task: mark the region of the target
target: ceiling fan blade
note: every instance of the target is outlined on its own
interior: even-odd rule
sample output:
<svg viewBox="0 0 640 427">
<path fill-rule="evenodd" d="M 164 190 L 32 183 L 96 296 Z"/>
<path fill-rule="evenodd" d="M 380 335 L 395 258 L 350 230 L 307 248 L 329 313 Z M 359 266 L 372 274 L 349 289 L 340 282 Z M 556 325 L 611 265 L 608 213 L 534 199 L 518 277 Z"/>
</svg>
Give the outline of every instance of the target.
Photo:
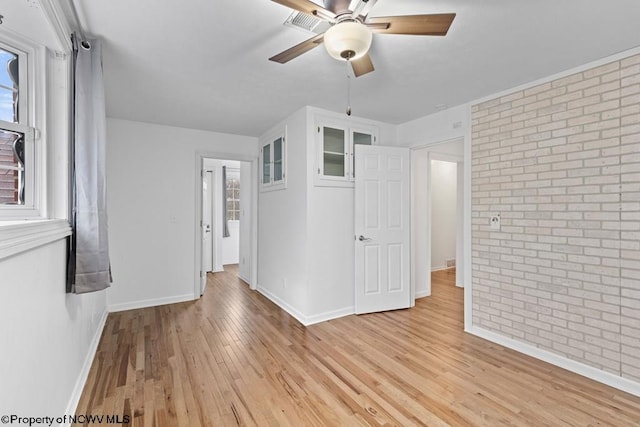
<svg viewBox="0 0 640 427">
<path fill-rule="evenodd" d="M 376 4 L 377 0 L 367 0 L 369 1 L 360 0 L 356 5 L 354 9 L 353 10 L 353 15 L 356 16 L 360 16 L 364 18 L 368 15 L 370 11 L 373 7 Z"/>
<path fill-rule="evenodd" d="M 283 64 L 322 44 L 324 36 L 324 34 L 319 34 L 309 39 L 270 58 L 269 60 Z"/>
<path fill-rule="evenodd" d="M 332 20 L 336 15 L 332 12 L 309 0 L 271 0 L 277 3 L 304 13 L 315 16 L 322 19 L 328 20 Z"/>
<path fill-rule="evenodd" d="M 373 24 L 375 25 L 388 23 L 390 25 L 386 29 L 369 25 L 372 31 L 376 33 L 387 34 L 424 35 L 438 36 L 442 36 L 446 35 L 456 15 L 454 12 L 450 14 L 438 14 L 418 15 L 400 16 L 372 17 L 367 20 L 367 24 Z"/>
<path fill-rule="evenodd" d="M 374 71 L 374 67 L 369 54 L 368 53 L 358 59 L 350 61 L 355 77 L 359 77 L 370 72 Z"/>
</svg>

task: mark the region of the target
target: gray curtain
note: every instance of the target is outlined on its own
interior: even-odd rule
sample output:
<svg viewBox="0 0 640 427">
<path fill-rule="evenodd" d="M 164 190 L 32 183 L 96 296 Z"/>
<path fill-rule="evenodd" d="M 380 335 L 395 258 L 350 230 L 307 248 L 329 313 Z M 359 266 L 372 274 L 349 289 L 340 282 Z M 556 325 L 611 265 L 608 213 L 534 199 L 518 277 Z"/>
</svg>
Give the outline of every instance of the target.
<svg viewBox="0 0 640 427">
<path fill-rule="evenodd" d="M 227 209 L 227 197 L 226 193 L 227 187 L 227 179 L 226 166 L 223 166 L 222 169 L 222 217 L 223 225 L 222 223 L 223 231 L 223 237 L 229 237 L 230 235 L 228 226 Z"/>
<path fill-rule="evenodd" d="M 74 128 L 71 152 L 72 150 L 72 196 L 71 219 L 73 230 L 70 245 L 67 288 L 71 292 L 78 294 L 103 290 L 111 285 L 111 277 L 107 230 L 105 161 L 106 153 L 106 126 L 105 103 L 100 40 L 90 40 L 90 49 L 81 45 L 77 37 L 73 37 L 74 43 L 74 91 L 73 114 Z"/>
</svg>

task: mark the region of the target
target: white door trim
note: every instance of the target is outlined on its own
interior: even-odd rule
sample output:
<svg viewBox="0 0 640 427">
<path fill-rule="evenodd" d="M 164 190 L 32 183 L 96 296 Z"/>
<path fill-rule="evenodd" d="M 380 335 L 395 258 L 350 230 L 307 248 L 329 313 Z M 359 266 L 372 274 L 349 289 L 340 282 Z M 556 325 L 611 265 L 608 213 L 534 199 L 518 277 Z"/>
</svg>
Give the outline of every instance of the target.
<svg viewBox="0 0 640 427">
<path fill-rule="evenodd" d="M 193 294 L 195 299 L 200 299 L 200 272 L 202 269 L 202 240 L 201 235 L 202 229 L 199 222 L 202 214 L 202 181 L 201 172 L 203 169 L 204 159 L 208 158 L 220 160 L 233 160 L 247 162 L 251 163 L 251 184 L 250 241 L 251 251 L 250 249 L 251 265 L 249 283 L 250 289 L 255 290 L 257 281 L 258 251 L 258 223 L 257 219 L 258 207 L 258 167 L 259 161 L 258 156 L 204 151 L 196 151 L 193 171 L 194 177 L 195 204 L 194 229 L 195 245 Z"/>
<path fill-rule="evenodd" d="M 432 148 L 439 145 L 458 141 L 462 140 L 464 148 L 463 163 L 464 169 L 463 173 L 464 177 L 463 182 L 463 246 L 462 250 L 464 261 L 463 269 L 464 291 L 464 318 L 465 330 L 469 330 L 472 325 L 472 317 L 471 254 L 471 132 L 469 128 L 464 135 L 446 139 L 433 141 L 423 144 L 417 145 L 410 147 L 411 151 L 412 167 L 414 163 L 415 152 L 427 148 Z M 416 261 L 415 256 L 415 247 L 414 236 L 412 232 L 411 255 L 411 270 L 414 270 Z M 414 201 L 412 196 L 411 220 L 412 228 L 415 231 L 415 222 Z M 415 282 L 412 281 L 412 290 L 415 296 Z M 449 156 L 440 154 L 435 154 L 435 156 L 443 158 Z M 415 185 L 413 181 L 414 175 L 412 171 L 412 193 Z M 452 155 L 451 160 L 460 159 Z M 467 113 L 470 117 L 470 107 Z M 427 244 L 430 245 L 430 236 Z M 430 216 L 428 220 L 430 224 Z"/>
</svg>

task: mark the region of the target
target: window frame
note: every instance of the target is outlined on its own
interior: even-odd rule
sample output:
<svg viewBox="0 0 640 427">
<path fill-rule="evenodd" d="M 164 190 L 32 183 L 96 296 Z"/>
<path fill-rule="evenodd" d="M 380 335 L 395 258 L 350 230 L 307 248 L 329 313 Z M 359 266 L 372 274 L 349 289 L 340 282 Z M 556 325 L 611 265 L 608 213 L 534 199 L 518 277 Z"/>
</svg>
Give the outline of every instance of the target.
<svg viewBox="0 0 640 427">
<path fill-rule="evenodd" d="M 227 221 L 232 222 L 239 222 L 241 213 L 240 204 L 240 195 L 238 195 L 238 199 L 234 198 L 230 199 L 228 193 L 229 189 L 225 187 L 225 203 L 234 202 L 238 201 L 238 210 L 233 209 L 232 211 L 237 212 L 237 219 L 233 219 L 229 217 L 229 210 L 227 204 Z M 237 180 L 238 184 L 237 190 L 241 192 L 240 169 L 238 168 L 234 168 L 226 167 L 227 175 L 227 185 L 229 182 L 229 178 Z M 231 190 L 234 191 L 233 187 Z"/>
<path fill-rule="evenodd" d="M 43 198 L 46 173 L 44 148 L 40 138 L 43 128 L 46 97 L 44 92 L 45 88 L 43 81 L 46 77 L 45 58 L 45 48 L 23 39 L 15 34 L 0 30 L 0 48 L 17 55 L 19 59 L 19 93 L 21 101 L 19 105 L 19 119 L 17 123 L 0 120 L 0 128 L 25 134 L 25 160 L 24 165 L 25 197 L 24 204 L 0 204 L 0 222 L 5 221 L 46 219 L 47 215 Z"/>
<path fill-rule="evenodd" d="M 0 42 L 10 51 L 21 51 L 27 54 L 27 76 L 24 80 L 28 89 L 27 126 L 33 129 L 33 155 L 32 164 L 33 202 L 31 206 L 0 205 L 0 260 L 58 241 L 71 234 L 68 201 L 70 196 L 69 183 L 69 150 L 71 90 L 71 68 L 72 46 L 69 37 L 70 29 L 59 5 L 49 0 L 43 0 L 41 4 L 45 19 L 51 27 L 51 37 L 44 38 L 40 32 L 22 31 L 21 21 L 6 21 L 0 28 Z"/>
</svg>

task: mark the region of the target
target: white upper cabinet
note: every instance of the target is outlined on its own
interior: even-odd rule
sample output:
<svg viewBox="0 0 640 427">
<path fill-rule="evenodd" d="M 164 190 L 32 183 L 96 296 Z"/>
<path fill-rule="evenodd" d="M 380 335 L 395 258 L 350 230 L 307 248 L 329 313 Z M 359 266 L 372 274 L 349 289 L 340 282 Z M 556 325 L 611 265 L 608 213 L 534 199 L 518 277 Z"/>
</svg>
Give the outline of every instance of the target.
<svg viewBox="0 0 640 427">
<path fill-rule="evenodd" d="M 318 117 L 315 125 L 316 143 L 315 185 L 322 186 L 339 186 L 352 187 L 355 176 L 354 145 L 376 145 L 378 129 L 373 126 L 356 124 L 349 121 Z"/>
<path fill-rule="evenodd" d="M 286 127 L 284 127 L 271 134 L 267 137 L 261 140 L 260 161 L 260 187 L 262 191 L 276 190 L 286 188 Z"/>
</svg>

